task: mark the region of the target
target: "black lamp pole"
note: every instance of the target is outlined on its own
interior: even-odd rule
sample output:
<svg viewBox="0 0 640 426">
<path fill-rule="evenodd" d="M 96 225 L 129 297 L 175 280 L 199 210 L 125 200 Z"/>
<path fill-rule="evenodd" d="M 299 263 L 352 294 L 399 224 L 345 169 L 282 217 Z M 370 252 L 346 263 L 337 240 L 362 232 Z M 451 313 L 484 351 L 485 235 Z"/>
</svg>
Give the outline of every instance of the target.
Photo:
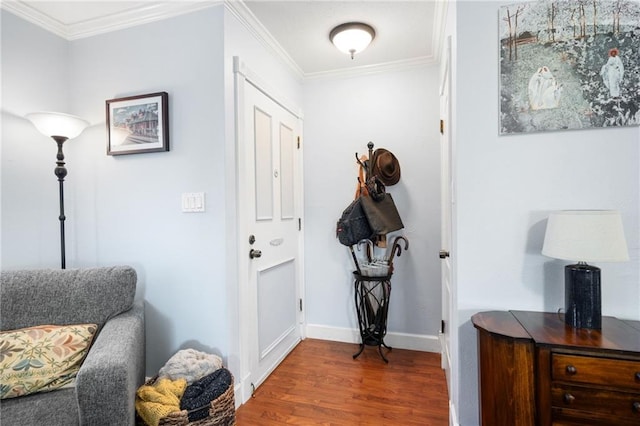
<svg viewBox="0 0 640 426">
<path fill-rule="evenodd" d="M 65 167 L 64 156 L 62 148 L 63 144 L 69 138 L 62 136 L 51 136 L 56 141 L 58 148 L 56 165 L 54 172 L 58 179 L 59 185 L 59 199 L 60 211 L 59 215 L 60 227 L 61 257 L 61 268 L 66 270 L 65 249 L 65 219 L 66 219 L 64 211 L 64 188 L 63 190 L 64 179 L 67 174 L 67 170 Z"/>
</svg>

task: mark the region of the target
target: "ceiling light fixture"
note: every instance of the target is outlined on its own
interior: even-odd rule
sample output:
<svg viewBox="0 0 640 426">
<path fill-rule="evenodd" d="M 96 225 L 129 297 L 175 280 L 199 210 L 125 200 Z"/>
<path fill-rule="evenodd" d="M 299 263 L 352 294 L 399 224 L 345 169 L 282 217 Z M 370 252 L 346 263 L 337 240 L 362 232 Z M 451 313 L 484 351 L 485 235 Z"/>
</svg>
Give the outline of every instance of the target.
<svg viewBox="0 0 640 426">
<path fill-rule="evenodd" d="M 329 37 L 332 43 L 341 51 L 350 55 L 352 60 L 355 54 L 364 50 L 371 42 L 375 37 L 375 30 L 369 25 L 358 22 L 350 22 L 339 25 L 332 30 Z"/>
</svg>

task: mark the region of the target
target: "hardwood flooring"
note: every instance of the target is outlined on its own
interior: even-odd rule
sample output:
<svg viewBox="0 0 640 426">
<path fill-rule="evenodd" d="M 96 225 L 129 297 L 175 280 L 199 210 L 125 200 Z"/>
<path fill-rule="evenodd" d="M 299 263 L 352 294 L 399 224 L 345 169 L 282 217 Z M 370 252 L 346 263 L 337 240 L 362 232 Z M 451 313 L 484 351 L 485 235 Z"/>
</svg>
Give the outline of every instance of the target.
<svg viewBox="0 0 640 426">
<path fill-rule="evenodd" d="M 306 425 L 397 425 L 448 426 L 448 397 L 444 371 L 440 368 L 440 354 L 396 349 L 390 351 L 382 349 L 390 363 L 385 364 L 380 357 L 377 348 L 368 346 L 355 361 L 352 357 L 359 345 L 319 340 L 307 339 L 299 344 L 256 391 L 254 397 L 236 411 L 237 426 Z"/>
</svg>

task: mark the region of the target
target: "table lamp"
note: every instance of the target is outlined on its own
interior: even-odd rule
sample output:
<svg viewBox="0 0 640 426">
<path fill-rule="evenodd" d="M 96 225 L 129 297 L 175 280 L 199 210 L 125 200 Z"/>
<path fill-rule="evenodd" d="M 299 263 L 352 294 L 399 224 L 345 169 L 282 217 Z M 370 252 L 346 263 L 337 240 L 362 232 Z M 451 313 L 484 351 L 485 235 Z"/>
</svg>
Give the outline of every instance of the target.
<svg viewBox="0 0 640 426">
<path fill-rule="evenodd" d="M 601 300 L 600 269 L 585 262 L 614 262 L 630 260 L 619 212 L 610 210 L 577 210 L 575 211 L 562 211 L 551 213 L 548 220 L 542 252 L 543 255 L 558 259 L 575 261 L 579 263 L 565 266 L 565 323 L 575 328 L 601 329 Z"/>
</svg>

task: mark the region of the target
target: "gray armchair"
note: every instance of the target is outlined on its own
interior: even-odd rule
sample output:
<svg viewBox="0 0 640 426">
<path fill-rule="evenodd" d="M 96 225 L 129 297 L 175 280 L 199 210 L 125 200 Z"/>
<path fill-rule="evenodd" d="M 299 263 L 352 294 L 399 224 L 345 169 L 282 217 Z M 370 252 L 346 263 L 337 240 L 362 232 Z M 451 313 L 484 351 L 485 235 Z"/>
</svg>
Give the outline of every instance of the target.
<svg viewBox="0 0 640 426">
<path fill-rule="evenodd" d="M 126 266 L 82 269 L 2 271 L 0 281 L 0 329 L 4 331 L 46 324 L 62 325 L 88 323 L 98 324 L 98 333 L 77 375 L 75 387 L 34 394 L 0 401 L 0 420 L 3 426 L 26 425 L 68 426 L 73 425 L 133 425 L 135 421 L 135 392 L 144 381 L 145 346 L 144 323 L 144 309 L 141 303 L 134 303 L 137 278 L 135 270 Z"/>
</svg>

